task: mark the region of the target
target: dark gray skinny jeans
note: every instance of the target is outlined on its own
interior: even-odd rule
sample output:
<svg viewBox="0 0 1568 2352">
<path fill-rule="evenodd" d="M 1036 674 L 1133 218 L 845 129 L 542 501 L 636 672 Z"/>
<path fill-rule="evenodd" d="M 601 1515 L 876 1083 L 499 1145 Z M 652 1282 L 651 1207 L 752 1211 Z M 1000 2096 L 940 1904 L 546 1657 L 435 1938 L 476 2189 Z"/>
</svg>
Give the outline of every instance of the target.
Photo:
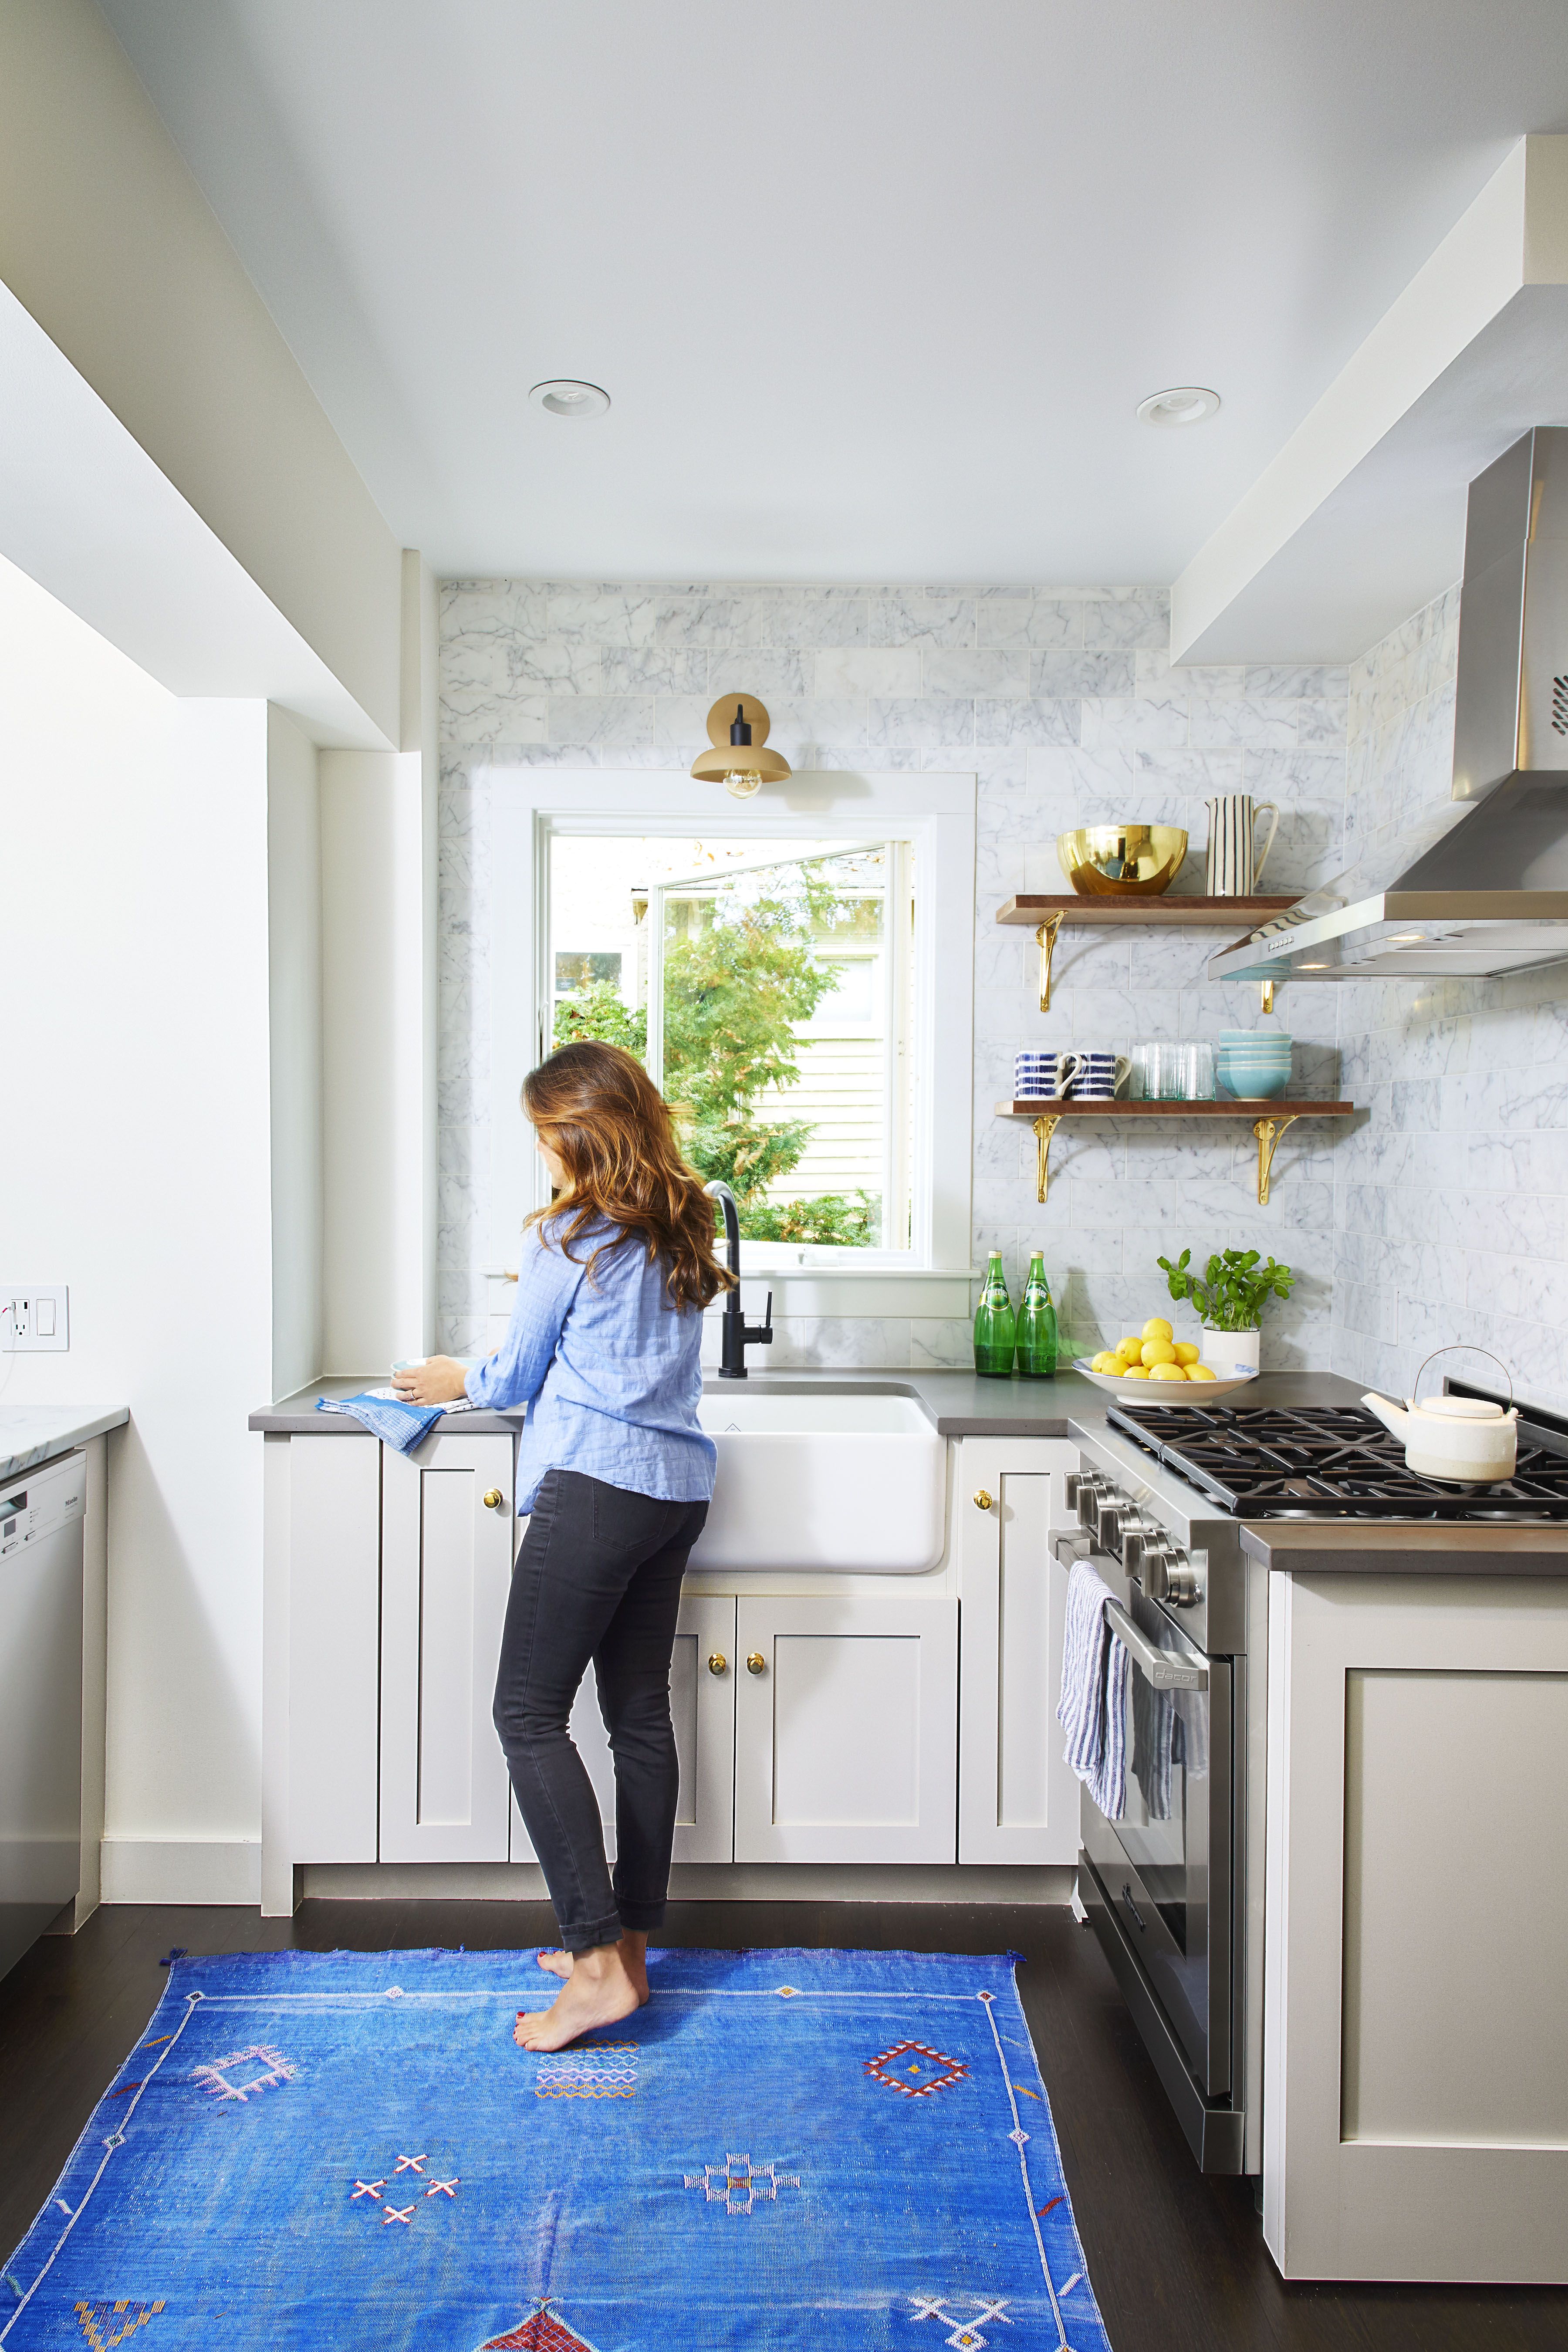
<svg viewBox="0 0 1568 2352">
<path fill-rule="evenodd" d="M 664 1918 L 678 1794 L 678 1761 L 669 1706 L 669 1680 L 683 1572 L 707 1517 L 707 1502 L 663 1501 L 567 1470 L 551 1469 L 540 1487 L 512 1577 L 493 1711 L 520 1811 L 546 1879 L 563 1947 L 574 1953 L 617 1941 L 624 1929 L 655 1929 Z M 613 1888 L 606 1863 L 597 1798 L 567 1727 L 573 1702 L 591 1661 L 615 1761 L 617 1853 Z"/>
</svg>

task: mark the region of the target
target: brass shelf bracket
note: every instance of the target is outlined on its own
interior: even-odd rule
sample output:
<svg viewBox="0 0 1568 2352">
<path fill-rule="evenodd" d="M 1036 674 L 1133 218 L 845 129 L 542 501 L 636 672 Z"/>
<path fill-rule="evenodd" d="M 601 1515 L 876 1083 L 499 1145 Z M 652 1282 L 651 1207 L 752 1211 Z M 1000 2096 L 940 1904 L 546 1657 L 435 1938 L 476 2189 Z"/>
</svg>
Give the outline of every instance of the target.
<svg viewBox="0 0 1568 2352">
<path fill-rule="evenodd" d="M 1261 1207 L 1269 1203 L 1271 1171 L 1276 1149 L 1286 1131 L 1295 1121 L 1295 1115 L 1277 1120 L 1268 1116 L 1255 1122 L 1253 1131 L 1258 1144 L 1258 1202 Z"/>
<path fill-rule="evenodd" d="M 1037 1199 L 1041 1205 L 1047 1202 L 1048 1190 L 1048 1158 L 1050 1143 L 1059 1121 L 1060 1114 L 1042 1114 L 1034 1119 L 1033 1128 L 1037 1141 Z"/>
<path fill-rule="evenodd" d="M 1037 944 L 1040 950 L 1039 1007 L 1042 1013 L 1049 1011 L 1052 960 L 1057 938 L 1065 919 L 1063 912 L 1058 912 L 1040 924 L 1036 934 Z M 1042 1189 L 1040 1199 L 1046 1197 Z"/>
<path fill-rule="evenodd" d="M 1270 979 L 1261 982 L 1260 987 L 1261 1013 L 1266 1016 L 1272 1014 L 1274 1008 L 1274 982 Z"/>
</svg>

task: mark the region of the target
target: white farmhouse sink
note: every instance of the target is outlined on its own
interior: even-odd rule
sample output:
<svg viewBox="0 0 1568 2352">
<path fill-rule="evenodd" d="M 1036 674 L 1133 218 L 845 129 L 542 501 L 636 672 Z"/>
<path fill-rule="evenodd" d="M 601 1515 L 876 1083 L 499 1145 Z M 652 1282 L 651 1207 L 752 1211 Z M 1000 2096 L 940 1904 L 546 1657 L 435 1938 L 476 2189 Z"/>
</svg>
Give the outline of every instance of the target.
<svg viewBox="0 0 1568 2352">
<path fill-rule="evenodd" d="M 946 1447 L 920 1405 L 910 1397 L 826 1387 L 773 1393 L 736 1385 L 705 1390 L 699 1418 L 719 1450 L 716 1490 L 704 1532 L 691 1556 L 692 1568 L 706 1570 L 812 1570 L 891 1574 L 921 1573 L 941 1562 L 945 1544 Z"/>
</svg>

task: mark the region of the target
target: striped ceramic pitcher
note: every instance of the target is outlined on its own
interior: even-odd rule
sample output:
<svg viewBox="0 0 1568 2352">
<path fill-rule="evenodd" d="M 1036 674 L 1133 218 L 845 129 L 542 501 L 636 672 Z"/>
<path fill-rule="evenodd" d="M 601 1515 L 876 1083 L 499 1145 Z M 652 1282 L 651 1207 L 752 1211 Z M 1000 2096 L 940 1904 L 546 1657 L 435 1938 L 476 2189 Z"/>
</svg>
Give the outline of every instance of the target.
<svg viewBox="0 0 1568 2352">
<path fill-rule="evenodd" d="M 1277 803 L 1255 803 L 1250 795 L 1237 793 L 1206 801 L 1209 826 L 1205 872 L 1205 893 L 1212 897 L 1247 897 L 1257 889 L 1278 829 L 1280 813 Z M 1273 817 L 1261 854 L 1254 855 L 1256 820 L 1264 814 Z"/>
</svg>

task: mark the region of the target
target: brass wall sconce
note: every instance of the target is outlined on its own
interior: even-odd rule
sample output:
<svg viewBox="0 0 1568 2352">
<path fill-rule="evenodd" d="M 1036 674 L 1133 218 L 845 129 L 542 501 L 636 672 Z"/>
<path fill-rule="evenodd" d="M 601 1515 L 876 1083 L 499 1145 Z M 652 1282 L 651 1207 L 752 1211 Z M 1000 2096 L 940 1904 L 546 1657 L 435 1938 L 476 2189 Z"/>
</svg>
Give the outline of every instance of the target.
<svg viewBox="0 0 1568 2352">
<path fill-rule="evenodd" d="M 775 782 L 788 779 L 792 772 L 784 755 L 765 747 L 771 720 L 765 708 L 757 698 L 742 694 L 722 696 L 708 713 L 707 727 L 710 748 L 699 754 L 689 772 L 695 779 L 721 781 L 730 793 L 740 800 L 753 797 L 763 782 Z"/>
</svg>

